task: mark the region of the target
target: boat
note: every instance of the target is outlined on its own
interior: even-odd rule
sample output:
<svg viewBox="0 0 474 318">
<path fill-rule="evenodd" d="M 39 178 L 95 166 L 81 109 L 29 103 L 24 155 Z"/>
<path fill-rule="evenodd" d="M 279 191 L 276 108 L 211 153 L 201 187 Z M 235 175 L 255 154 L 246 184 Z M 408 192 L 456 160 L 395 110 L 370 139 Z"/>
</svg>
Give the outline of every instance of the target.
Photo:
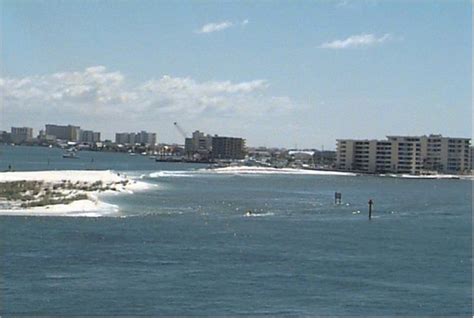
<svg viewBox="0 0 474 318">
<path fill-rule="evenodd" d="M 78 159 L 79 157 L 77 156 L 75 151 L 68 151 L 65 153 L 63 153 L 62 157 L 68 159 Z"/>
<path fill-rule="evenodd" d="M 72 151 L 68 151 L 68 152 L 63 153 L 63 158 L 68 159 L 79 159 L 79 158 L 76 154 L 76 153 Z"/>
</svg>

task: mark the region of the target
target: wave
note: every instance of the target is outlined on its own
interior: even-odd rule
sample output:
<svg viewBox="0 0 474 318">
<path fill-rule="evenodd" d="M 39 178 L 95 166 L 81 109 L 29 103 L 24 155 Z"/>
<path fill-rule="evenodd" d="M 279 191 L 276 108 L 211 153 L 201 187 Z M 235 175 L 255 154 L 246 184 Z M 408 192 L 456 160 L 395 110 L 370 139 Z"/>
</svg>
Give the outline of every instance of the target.
<svg viewBox="0 0 474 318">
<path fill-rule="evenodd" d="M 290 168 L 282 168 L 260 167 L 254 167 L 238 166 L 236 167 L 229 167 L 210 169 L 200 169 L 199 171 L 203 172 L 221 174 L 266 174 L 305 175 L 323 175 L 346 176 L 353 176 L 357 175 L 353 173 L 333 171 L 315 170 L 300 169 Z"/>
<path fill-rule="evenodd" d="M 196 170 L 184 170 L 178 171 L 162 170 L 150 173 L 147 177 L 154 178 L 186 177 L 194 177 L 198 175 L 204 176 L 217 175 L 256 175 L 254 176 L 263 175 L 317 175 L 340 176 L 353 176 L 357 175 L 353 173 L 333 171 L 313 170 L 286 168 L 255 167 L 240 166 L 235 167 L 213 168 L 204 168 Z"/>
<path fill-rule="evenodd" d="M 272 216 L 276 215 L 272 212 L 268 212 L 264 213 L 247 213 L 242 216 L 244 217 L 259 217 Z"/>
<path fill-rule="evenodd" d="M 153 172 L 148 175 L 148 177 L 152 178 L 169 177 L 193 177 L 193 172 L 197 172 L 195 171 L 190 170 L 186 171 L 187 170 L 179 171 L 166 170 L 163 170 L 159 171 Z"/>
</svg>

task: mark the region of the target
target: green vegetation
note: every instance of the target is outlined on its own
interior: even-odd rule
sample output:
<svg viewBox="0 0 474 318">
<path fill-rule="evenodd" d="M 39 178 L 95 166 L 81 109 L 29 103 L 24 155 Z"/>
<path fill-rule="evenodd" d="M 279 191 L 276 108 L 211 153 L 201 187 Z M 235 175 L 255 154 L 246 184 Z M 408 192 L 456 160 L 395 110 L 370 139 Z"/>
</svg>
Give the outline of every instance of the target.
<svg viewBox="0 0 474 318">
<path fill-rule="evenodd" d="M 43 197 L 39 200 L 26 203 L 22 203 L 20 206 L 23 208 L 34 207 L 51 205 L 60 204 L 68 204 L 75 201 L 88 199 L 88 196 L 85 194 L 79 194 L 74 196 L 65 198 L 66 197 L 60 198 L 56 198 L 47 196 Z"/>
<path fill-rule="evenodd" d="M 38 181 L 14 181 L 12 182 L 8 182 L 0 183 L 0 198 L 3 198 L 9 201 L 16 200 L 26 200 L 34 198 L 34 195 L 38 195 L 40 191 L 43 186 L 43 183 Z"/>
</svg>

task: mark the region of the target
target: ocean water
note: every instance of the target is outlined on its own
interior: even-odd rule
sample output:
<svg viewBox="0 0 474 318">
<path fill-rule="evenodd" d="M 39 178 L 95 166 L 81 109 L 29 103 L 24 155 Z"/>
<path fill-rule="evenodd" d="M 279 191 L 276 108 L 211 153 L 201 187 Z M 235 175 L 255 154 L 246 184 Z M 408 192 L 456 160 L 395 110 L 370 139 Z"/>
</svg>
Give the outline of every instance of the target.
<svg viewBox="0 0 474 318">
<path fill-rule="evenodd" d="M 66 217 L 0 216 L 0 315 L 320 315 L 472 315 L 472 184 L 466 180 L 427 180 L 353 176 L 217 173 L 204 170 L 202 165 L 158 163 L 144 157 L 122 154 L 79 152 L 80 160 L 62 159 L 59 149 L 0 146 L 0 171 L 11 165 L 15 170 L 78 169 L 113 169 L 154 185 L 147 191 L 125 194 L 103 196 L 102 201 L 120 206 L 119 214 L 106 217 Z M 375 203 L 372 221 L 367 218 L 367 202 L 370 197 Z M 334 205 L 334 191 L 342 192 L 343 205 Z"/>
</svg>

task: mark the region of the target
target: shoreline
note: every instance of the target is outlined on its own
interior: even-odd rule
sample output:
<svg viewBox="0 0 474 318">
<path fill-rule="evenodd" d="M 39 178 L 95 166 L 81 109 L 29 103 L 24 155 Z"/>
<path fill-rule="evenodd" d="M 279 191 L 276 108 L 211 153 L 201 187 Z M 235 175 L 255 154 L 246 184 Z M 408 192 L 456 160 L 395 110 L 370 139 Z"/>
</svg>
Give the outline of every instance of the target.
<svg viewBox="0 0 474 318">
<path fill-rule="evenodd" d="M 100 197 L 105 195 L 125 193 L 133 194 L 134 192 L 149 189 L 152 185 L 148 183 L 130 178 L 124 174 L 110 170 L 45 170 L 37 171 L 0 172 L 0 215 L 31 216 L 39 215 L 46 216 L 89 216 L 93 217 L 113 215 L 118 215 L 120 210 L 118 206 L 101 201 Z M 220 175 L 296 175 L 319 176 L 347 176 L 351 177 L 368 176 L 397 179 L 428 180 L 439 180 L 443 179 L 456 180 L 474 180 L 473 175 L 445 175 L 367 174 L 326 170 L 319 170 L 246 166 L 232 166 L 215 168 L 184 171 L 169 170 L 169 173 L 155 172 L 150 173 L 150 177 L 175 177 L 204 173 L 214 173 Z"/>
<path fill-rule="evenodd" d="M 384 173 L 371 173 L 334 170 L 313 169 L 305 168 L 281 168 L 258 166 L 228 166 L 226 167 L 214 167 L 205 169 L 205 171 L 212 171 L 218 174 L 243 174 L 241 175 L 250 174 L 282 174 L 305 175 L 351 176 L 365 176 L 389 178 L 408 179 L 433 179 L 437 180 L 442 179 L 451 179 L 472 180 L 474 179 L 474 175 L 465 175 L 443 174 L 421 175 L 402 174 Z"/>
</svg>

